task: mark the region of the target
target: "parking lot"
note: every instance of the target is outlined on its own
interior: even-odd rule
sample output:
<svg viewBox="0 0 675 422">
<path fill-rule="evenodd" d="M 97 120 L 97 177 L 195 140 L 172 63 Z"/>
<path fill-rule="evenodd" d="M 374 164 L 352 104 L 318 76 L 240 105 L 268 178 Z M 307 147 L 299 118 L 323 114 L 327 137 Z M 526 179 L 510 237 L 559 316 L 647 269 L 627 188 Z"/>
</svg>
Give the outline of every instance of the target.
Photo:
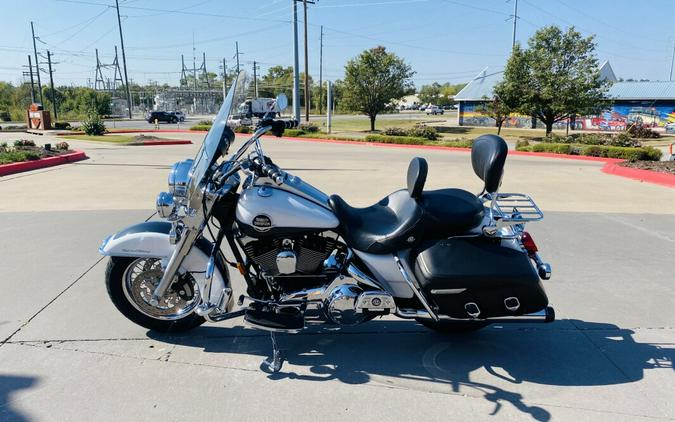
<svg viewBox="0 0 675 422">
<path fill-rule="evenodd" d="M 545 285 L 558 319 L 549 325 L 496 325 L 468 335 L 441 336 L 413 322 L 382 318 L 358 327 L 339 330 L 311 328 L 303 334 L 278 336 L 287 361 L 279 374 L 269 375 L 258 368 L 271 349 L 268 334 L 246 327 L 241 319 L 201 327 L 185 335 L 160 335 L 131 324 L 111 305 L 103 282 L 106 261 L 96 251 L 103 238 L 128 225 L 154 217 L 154 196 L 165 187 L 170 164 L 195 154 L 201 135 L 171 134 L 196 144 L 160 147 L 134 147 L 75 141 L 70 146 L 86 151 L 90 160 L 0 178 L 0 339 L 6 339 L 0 346 L 0 420 L 121 420 L 346 420 L 486 420 L 497 417 L 507 420 L 639 421 L 675 419 L 675 288 L 672 268 L 675 263 L 675 190 L 605 174 L 598 162 L 515 156 L 508 157 L 502 190 L 530 193 L 546 214 L 545 221 L 529 225 L 543 257 L 552 263 L 553 277 Z M 429 160 L 428 188 L 459 187 L 475 192 L 481 190 L 467 152 L 427 150 L 266 139 L 262 144 L 275 163 L 329 193 L 338 193 L 356 206 L 368 205 L 404 185 L 408 161 L 417 154 Z M 236 287 L 243 282 L 231 271 Z M 44 137 L 33 137 L 40 143 L 49 141 Z M 0 134 L 0 142 L 11 138 Z"/>
</svg>

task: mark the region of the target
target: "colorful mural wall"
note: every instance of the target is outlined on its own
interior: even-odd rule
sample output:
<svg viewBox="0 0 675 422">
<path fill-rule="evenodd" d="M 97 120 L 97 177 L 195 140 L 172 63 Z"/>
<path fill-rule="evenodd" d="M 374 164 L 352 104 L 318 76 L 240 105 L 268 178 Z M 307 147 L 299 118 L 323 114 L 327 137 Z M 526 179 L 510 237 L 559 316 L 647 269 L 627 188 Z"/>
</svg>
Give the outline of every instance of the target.
<svg viewBox="0 0 675 422">
<path fill-rule="evenodd" d="M 623 101 L 613 105 L 611 109 L 597 116 L 577 117 L 573 124 L 573 129 L 584 130 L 623 131 L 630 125 L 636 123 L 655 128 L 664 126 L 668 123 L 675 123 L 675 102 L 655 103 L 657 102 Z M 482 102 L 460 102 L 459 119 L 459 125 L 478 126 L 495 126 L 495 120 L 487 116 L 481 112 Z M 504 127 L 532 128 L 532 120 L 530 116 L 514 115 L 504 123 Z M 553 128 L 565 128 L 567 121 L 562 121 L 555 124 Z M 535 126 L 542 127 L 541 122 L 537 121 Z"/>
</svg>

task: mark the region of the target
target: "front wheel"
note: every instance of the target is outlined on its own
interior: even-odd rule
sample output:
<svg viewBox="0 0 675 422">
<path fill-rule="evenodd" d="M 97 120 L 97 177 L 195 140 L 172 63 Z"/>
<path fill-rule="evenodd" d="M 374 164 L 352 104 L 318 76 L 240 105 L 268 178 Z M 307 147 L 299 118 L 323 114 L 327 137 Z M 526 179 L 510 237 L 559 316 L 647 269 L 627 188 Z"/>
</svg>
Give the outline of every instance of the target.
<svg viewBox="0 0 675 422">
<path fill-rule="evenodd" d="M 435 321 L 429 318 L 416 318 L 416 321 L 424 326 L 437 332 L 445 334 L 460 333 L 464 333 L 476 331 L 489 325 L 489 323 L 485 321 L 467 321 L 445 320 Z"/>
<path fill-rule="evenodd" d="M 126 317 L 133 322 L 143 327 L 161 332 L 176 332 L 187 331 L 200 325 L 206 321 L 194 312 L 200 301 L 200 294 L 195 279 L 188 273 L 177 276 L 157 307 L 150 304 L 150 299 L 163 274 L 159 258 L 144 258 L 112 257 L 109 262 L 106 271 L 106 283 L 108 294 L 116 308 Z"/>
</svg>

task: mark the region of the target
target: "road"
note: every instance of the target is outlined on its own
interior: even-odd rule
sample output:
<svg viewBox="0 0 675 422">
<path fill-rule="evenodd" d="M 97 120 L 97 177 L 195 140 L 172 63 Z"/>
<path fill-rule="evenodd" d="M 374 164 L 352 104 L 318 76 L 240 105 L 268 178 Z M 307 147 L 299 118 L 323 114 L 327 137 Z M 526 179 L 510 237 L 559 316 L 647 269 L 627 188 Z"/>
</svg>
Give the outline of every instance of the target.
<svg viewBox="0 0 675 422">
<path fill-rule="evenodd" d="M 168 169 L 171 163 L 194 154 L 198 146 L 132 147 L 75 141 L 71 145 L 88 153 L 88 161 L 0 178 L 0 289 L 0 378 L 0 420 L 255 420 L 296 421 L 313 420 L 432 421 L 469 420 L 606 421 L 674 420 L 675 416 L 675 291 L 671 272 L 675 247 L 675 190 L 601 173 L 601 163 L 516 156 L 509 157 L 502 190 L 529 192 L 543 209 L 547 219 L 529 226 L 543 255 L 553 265 L 553 278 L 544 284 L 559 319 L 547 325 L 492 326 L 467 336 L 437 336 L 413 322 L 384 319 L 341 330 L 311 328 L 304 334 L 279 336 L 287 361 L 280 374 L 270 375 L 259 370 L 260 361 L 270 352 L 269 337 L 237 320 L 201 327 L 185 335 L 160 335 L 135 326 L 118 313 L 108 299 L 103 282 L 106 261 L 96 251 L 104 237 L 128 225 L 152 218 L 155 193 L 165 189 Z M 451 186 L 480 191 L 467 153 L 268 139 L 262 144 L 276 163 L 327 192 L 338 193 L 356 206 L 366 205 L 403 186 L 410 157 L 421 154 L 430 161 L 428 189 Z M 198 141 L 198 135 L 175 134 Z M 236 289 L 242 281 L 232 273 Z M 9 140 L 9 134 L 0 134 L 0 141 Z"/>
</svg>

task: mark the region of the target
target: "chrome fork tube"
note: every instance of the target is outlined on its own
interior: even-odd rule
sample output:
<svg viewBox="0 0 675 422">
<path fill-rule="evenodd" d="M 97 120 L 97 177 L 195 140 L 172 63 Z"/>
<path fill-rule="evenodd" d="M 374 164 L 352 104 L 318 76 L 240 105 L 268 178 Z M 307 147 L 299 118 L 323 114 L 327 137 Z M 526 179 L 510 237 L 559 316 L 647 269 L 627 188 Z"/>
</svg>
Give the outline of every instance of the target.
<svg viewBox="0 0 675 422">
<path fill-rule="evenodd" d="M 199 232 L 198 230 L 190 229 L 186 228 L 183 232 L 181 238 L 174 251 L 164 270 L 162 278 L 153 293 L 149 303 L 153 306 L 158 306 L 160 299 L 164 296 L 180 267 L 185 257 L 189 252 Z"/>
</svg>

